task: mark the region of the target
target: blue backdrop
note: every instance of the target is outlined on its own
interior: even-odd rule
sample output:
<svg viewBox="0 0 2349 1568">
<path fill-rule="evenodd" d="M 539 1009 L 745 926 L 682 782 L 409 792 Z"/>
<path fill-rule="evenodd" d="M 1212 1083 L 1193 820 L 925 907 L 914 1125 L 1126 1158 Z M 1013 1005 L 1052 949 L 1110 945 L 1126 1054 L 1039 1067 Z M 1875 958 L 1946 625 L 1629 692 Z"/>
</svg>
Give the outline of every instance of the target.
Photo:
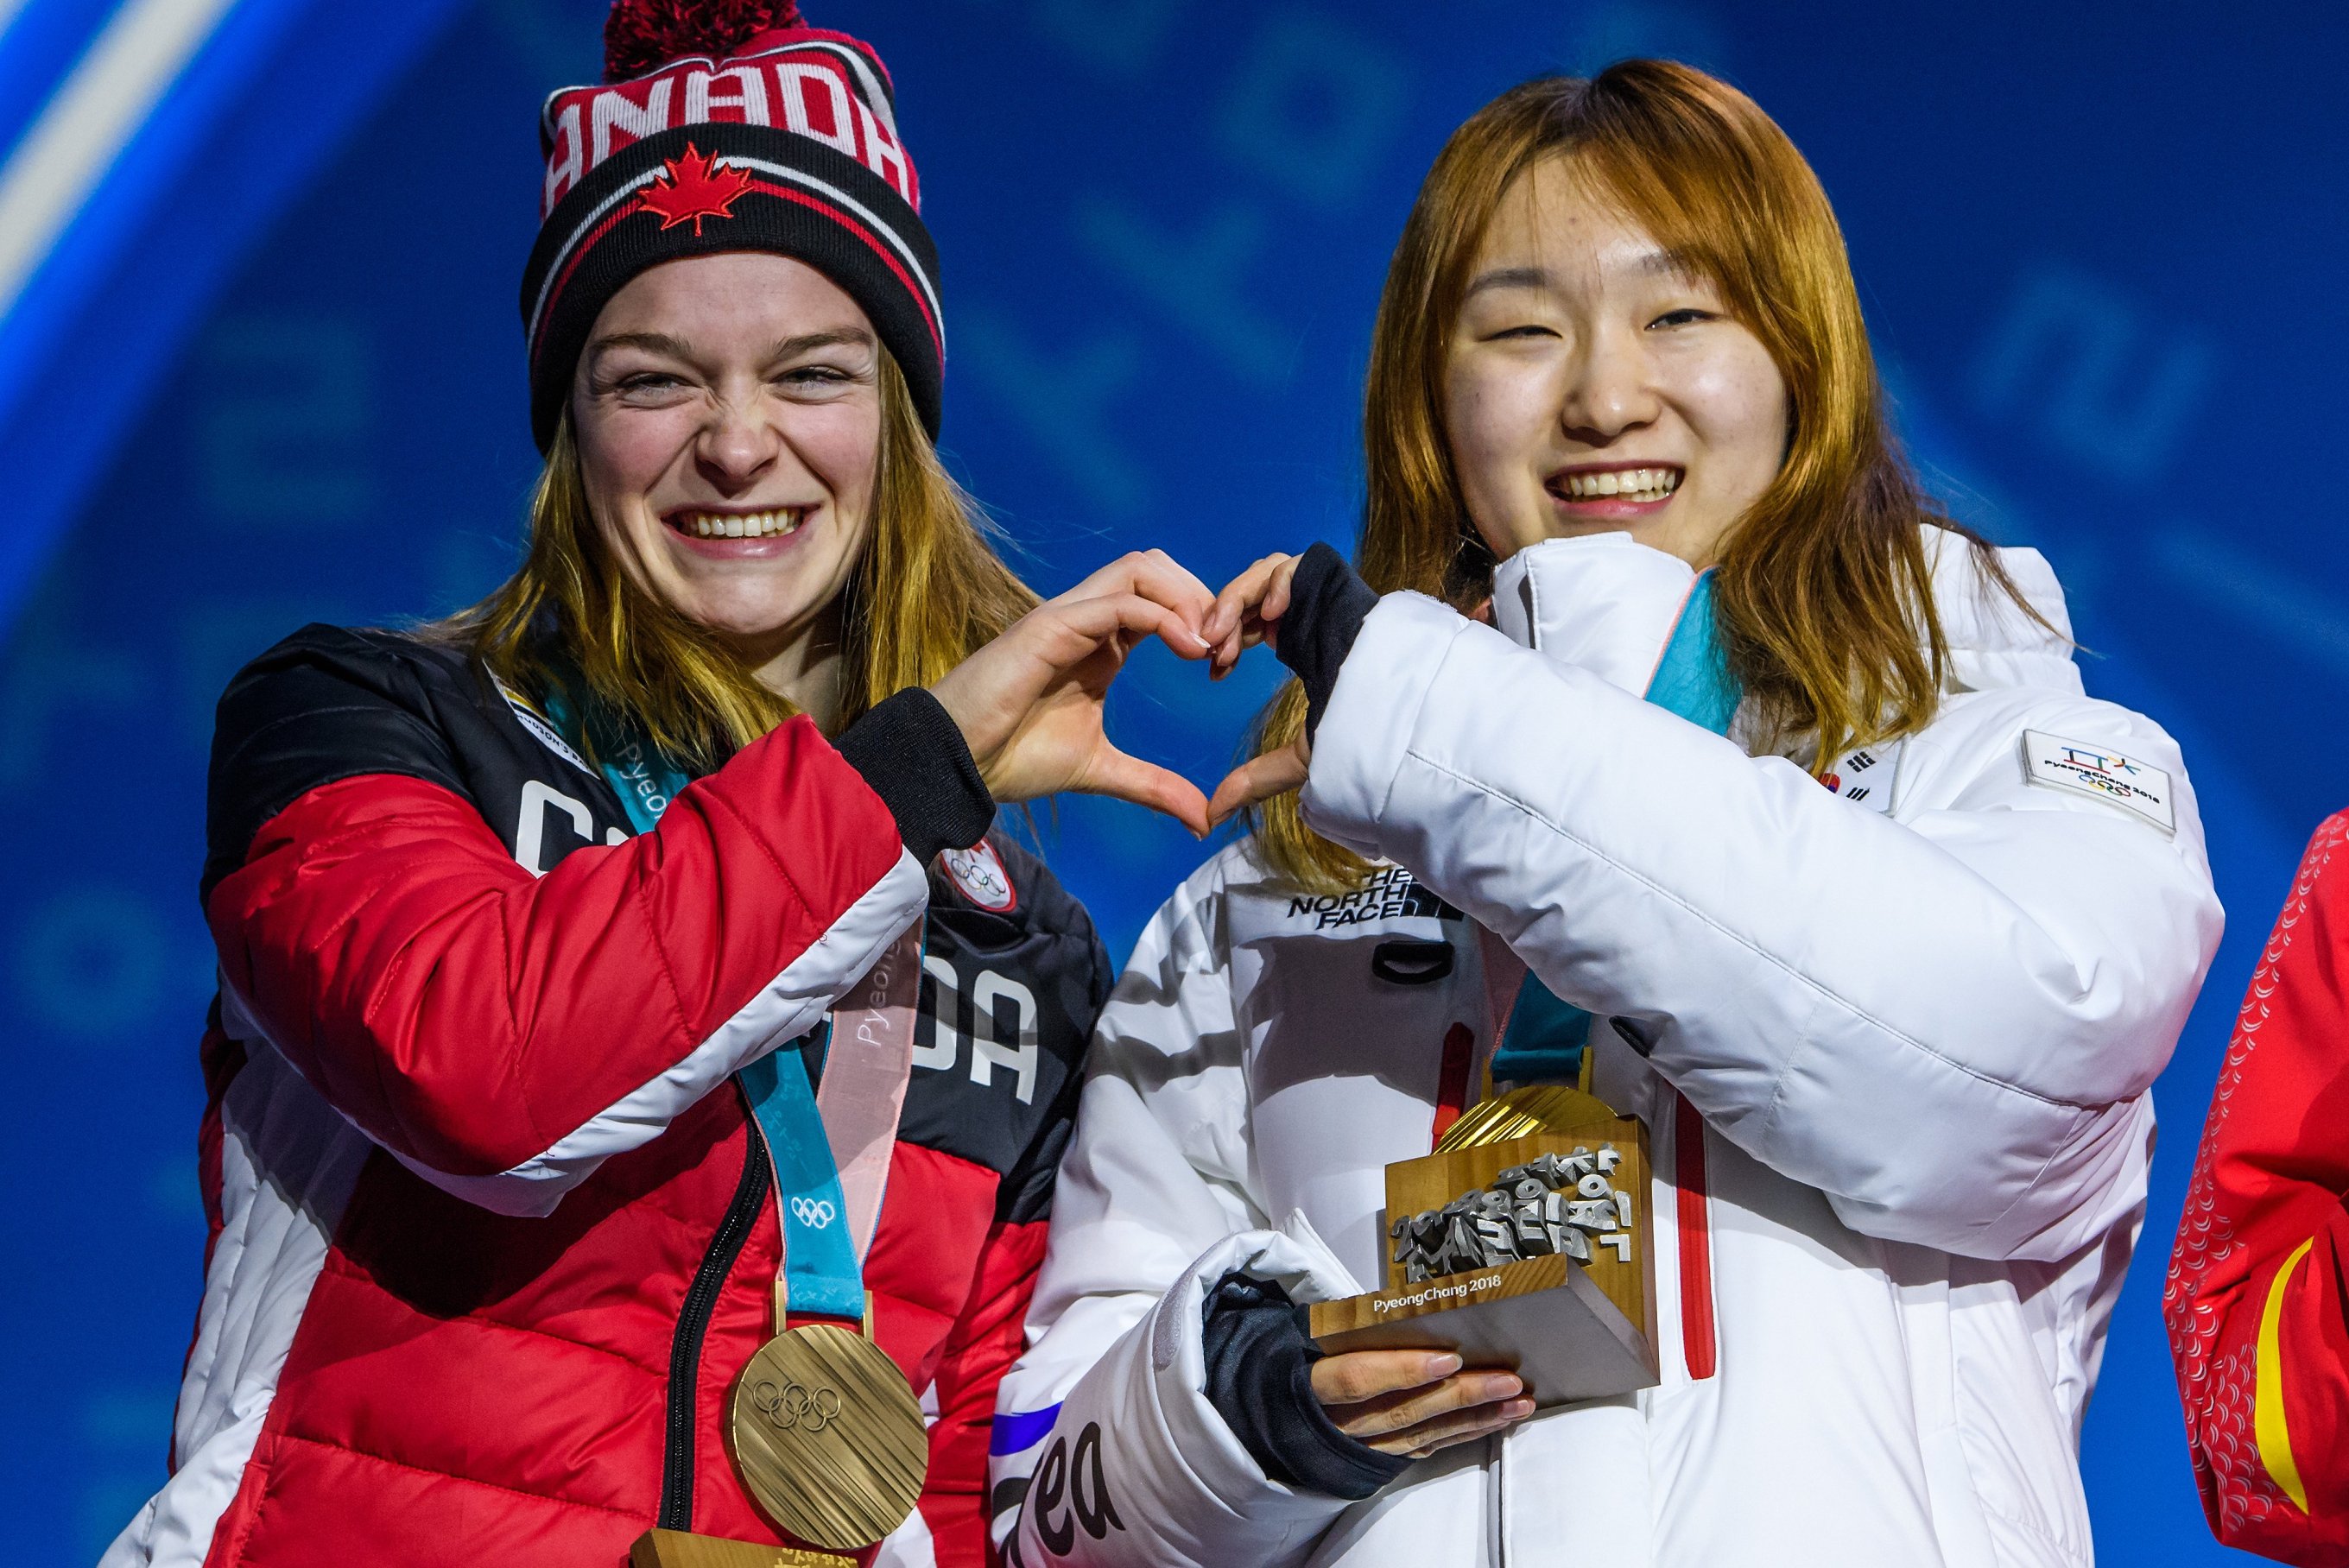
<svg viewBox="0 0 2349 1568">
<path fill-rule="evenodd" d="M 2116 1319 L 2084 1449 L 2100 1547 L 2112 1562 L 2216 1563 L 2194 1499 L 2158 1309 L 2166 1249 L 2226 1031 L 2305 833 L 2349 794 L 2349 595 L 2343 508 L 2279 469 L 2321 463 L 2343 425 L 2334 378 L 2349 347 L 2337 8 L 2186 3 L 1893 6 L 1847 0 L 1695 5 L 1402 0 L 807 0 L 817 19 L 874 39 L 890 63 L 946 266 L 951 358 L 945 446 L 1050 592 L 1125 547 L 1159 543 L 1217 583 L 1263 549 L 1350 539 L 1359 487 L 1355 415 L 1369 322 L 1387 254 L 1419 177 L 1449 128 L 1498 89 L 1533 72 L 1655 51 L 1715 67 L 1753 92 L 1811 157 L 1838 207 L 1908 438 L 1957 513 L 2004 541 L 2043 547 L 2068 583 L 2092 690 L 2147 710 L 2179 735 L 2200 789 L 2230 933 L 2158 1099 L 2167 1123 L 2145 1246 Z M 212 962 L 194 894 L 212 702 L 239 663 L 303 621 L 398 622 L 478 597 L 510 566 L 534 458 L 526 432 L 515 286 L 535 219 L 537 98 L 595 74 L 600 0 L 238 0 L 222 9 L 0 318 L 0 777 L 14 810 L 0 923 L 0 1014 L 14 1091 L 0 1164 L 10 1215 L 0 1247 L 0 1342 L 17 1346 L 0 1438 L 0 1503 L 14 1563 L 86 1564 L 158 1481 L 201 1270 L 196 1045 Z M 1120 950 L 1203 849 L 1133 809 L 1072 800 L 1045 825 L 1047 846 Z M 0 3 L 0 145 L 21 150 L 124 14 L 172 12 L 173 0 Z M 1212 779 L 1271 680 L 1262 663 L 1221 688 L 1146 655 L 1116 699 L 1124 743 Z"/>
</svg>

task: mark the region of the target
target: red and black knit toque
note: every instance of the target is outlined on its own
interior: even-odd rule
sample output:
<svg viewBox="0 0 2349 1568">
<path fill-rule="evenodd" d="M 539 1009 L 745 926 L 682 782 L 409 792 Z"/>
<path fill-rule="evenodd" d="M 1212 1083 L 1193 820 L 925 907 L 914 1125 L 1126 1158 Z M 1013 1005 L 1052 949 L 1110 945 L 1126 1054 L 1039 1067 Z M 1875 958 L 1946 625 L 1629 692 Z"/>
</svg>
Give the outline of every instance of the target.
<svg viewBox="0 0 2349 1568">
<path fill-rule="evenodd" d="M 602 306 L 636 274 L 670 259 L 723 252 L 759 251 L 791 256 L 817 268 L 858 301 L 902 371 L 925 424 L 934 438 L 940 425 L 944 347 L 935 246 L 919 215 L 917 175 L 896 134 L 892 83 L 875 51 L 853 36 L 808 27 L 791 0 L 617 0 L 605 25 L 606 83 L 553 93 L 541 118 L 546 168 L 540 233 L 523 278 L 522 306 L 530 353 L 533 432 L 543 451 L 551 445 L 582 348 Z"/>
<path fill-rule="evenodd" d="M 794 0 L 616 0 L 605 25 L 605 82 L 618 82 L 647 74 L 688 55 L 730 55 L 762 31 L 805 26 Z"/>
</svg>

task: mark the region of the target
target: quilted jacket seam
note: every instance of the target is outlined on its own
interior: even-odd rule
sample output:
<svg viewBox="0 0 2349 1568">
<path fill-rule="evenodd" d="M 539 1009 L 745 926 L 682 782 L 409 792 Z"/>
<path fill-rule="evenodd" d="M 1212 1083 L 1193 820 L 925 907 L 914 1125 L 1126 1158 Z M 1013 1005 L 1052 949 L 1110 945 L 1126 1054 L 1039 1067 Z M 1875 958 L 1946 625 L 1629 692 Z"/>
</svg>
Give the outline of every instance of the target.
<svg viewBox="0 0 2349 1568">
<path fill-rule="evenodd" d="M 630 1519 L 649 1518 L 639 1511 L 557 1496 L 552 1493 L 501 1485 L 480 1478 L 399 1460 L 342 1442 L 284 1432 L 279 1434 L 281 1440 L 347 1454 L 394 1469 L 475 1486 L 510 1496 Z"/>
<path fill-rule="evenodd" d="M 498 1318 L 475 1315 L 462 1315 L 447 1321 L 484 1328 L 492 1328 L 569 1346 L 613 1359 L 651 1378 L 665 1379 L 667 1376 L 666 1363 L 659 1368 L 651 1367 L 610 1346 L 551 1333 L 546 1330 Z M 350 1264 L 338 1250 L 330 1254 L 326 1270 L 382 1295 L 389 1295 L 370 1276 Z"/>
</svg>

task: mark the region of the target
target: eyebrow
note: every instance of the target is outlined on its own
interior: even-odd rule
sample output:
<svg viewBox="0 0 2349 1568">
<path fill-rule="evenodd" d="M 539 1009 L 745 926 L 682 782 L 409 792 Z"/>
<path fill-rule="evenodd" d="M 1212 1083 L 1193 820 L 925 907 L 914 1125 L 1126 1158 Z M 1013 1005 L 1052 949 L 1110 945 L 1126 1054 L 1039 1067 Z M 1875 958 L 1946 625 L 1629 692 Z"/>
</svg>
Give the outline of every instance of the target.
<svg viewBox="0 0 2349 1568">
<path fill-rule="evenodd" d="M 1692 253 L 1685 250 L 1659 248 L 1643 253 L 1635 263 L 1634 270 L 1649 275 L 1663 275 L 1702 281 L 1706 275 L 1702 268 L 1697 265 Z"/>
<path fill-rule="evenodd" d="M 841 346 L 870 347 L 877 342 L 873 333 L 861 327 L 843 327 L 795 335 L 780 340 L 769 350 L 768 358 L 771 362 L 791 358 L 814 349 Z"/>
<path fill-rule="evenodd" d="M 1553 286 L 1552 275 L 1545 269 L 1537 267 L 1496 268 L 1480 274 L 1469 285 L 1463 295 L 1464 301 L 1484 293 L 1501 289 L 1520 288 L 1547 289 Z"/>
<path fill-rule="evenodd" d="M 631 348 L 691 362 L 697 356 L 690 342 L 669 334 L 653 332 L 617 333 L 596 340 L 587 352 L 591 363 L 610 352 Z M 860 327 L 844 327 L 794 335 L 779 340 L 768 349 L 767 359 L 771 362 L 787 359 L 815 349 L 843 345 L 870 347 L 876 341 L 873 334 Z"/>
<path fill-rule="evenodd" d="M 1539 267 L 1495 268 L 1478 275 L 1464 291 L 1463 302 L 1485 292 L 1515 288 L 1551 289 L 1557 286 L 1555 277 L 1548 270 Z M 1630 270 L 1644 275 L 1697 279 L 1704 276 L 1687 252 L 1658 248 L 1644 252 L 1631 263 Z"/>
<path fill-rule="evenodd" d="M 614 334 L 598 339 L 589 347 L 588 356 L 591 362 L 610 352 L 626 348 L 634 348 L 689 361 L 693 356 L 691 346 L 683 339 L 667 334 L 645 332 Z"/>
</svg>

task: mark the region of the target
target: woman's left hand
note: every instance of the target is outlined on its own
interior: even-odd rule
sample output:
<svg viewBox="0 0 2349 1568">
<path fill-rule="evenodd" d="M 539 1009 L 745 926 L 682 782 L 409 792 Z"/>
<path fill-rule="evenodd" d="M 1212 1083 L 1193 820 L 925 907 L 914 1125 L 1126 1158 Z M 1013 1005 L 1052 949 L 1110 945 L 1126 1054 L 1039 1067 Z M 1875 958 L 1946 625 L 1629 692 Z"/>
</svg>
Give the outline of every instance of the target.
<svg viewBox="0 0 2349 1568">
<path fill-rule="evenodd" d="M 1206 810 L 1209 828 L 1219 825 L 1235 814 L 1281 793 L 1300 788 L 1308 781 L 1311 747 L 1302 733 L 1287 745 L 1260 754 L 1235 767 L 1219 784 Z"/>
<path fill-rule="evenodd" d="M 1202 629 L 1213 650 L 1211 678 L 1219 679 L 1230 671 L 1245 650 L 1260 643 L 1278 644 L 1278 622 L 1288 608 L 1293 580 L 1300 557 L 1277 552 L 1261 559 L 1229 583 L 1216 598 Z M 1305 783 L 1311 752 L 1301 733 L 1293 742 L 1249 759 L 1233 769 L 1219 785 L 1206 809 L 1207 823 L 1216 826 L 1239 810 Z"/>
<path fill-rule="evenodd" d="M 1277 646 L 1278 623 L 1288 608 L 1293 580 L 1301 556 L 1275 552 L 1260 559 L 1228 583 L 1216 597 L 1200 630 L 1215 650 L 1209 676 L 1219 680 L 1231 671 L 1245 650 L 1266 642 Z"/>
<path fill-rule="evenodd" d="M 961 731 L 995 799 L 1010 803 L 1069 790 L 1125 799 L 1166 813 L 1202 837 L 1209 828 L 1206 799 L 1198 787 L 1180 775 L 1127 755 L 1107 740 L 1102 721 L 1105 694 L 1133 646 L 1154 634 L 1182 658 L 1205 659 L 1213 648 L 1200 630 L 1216 600 L 1201 582 L 1162 552 L 1129 554 L 1097 572 L 1074 589 L 1039 606 L 952 670 L 930 688 Z"/>
</svg>

